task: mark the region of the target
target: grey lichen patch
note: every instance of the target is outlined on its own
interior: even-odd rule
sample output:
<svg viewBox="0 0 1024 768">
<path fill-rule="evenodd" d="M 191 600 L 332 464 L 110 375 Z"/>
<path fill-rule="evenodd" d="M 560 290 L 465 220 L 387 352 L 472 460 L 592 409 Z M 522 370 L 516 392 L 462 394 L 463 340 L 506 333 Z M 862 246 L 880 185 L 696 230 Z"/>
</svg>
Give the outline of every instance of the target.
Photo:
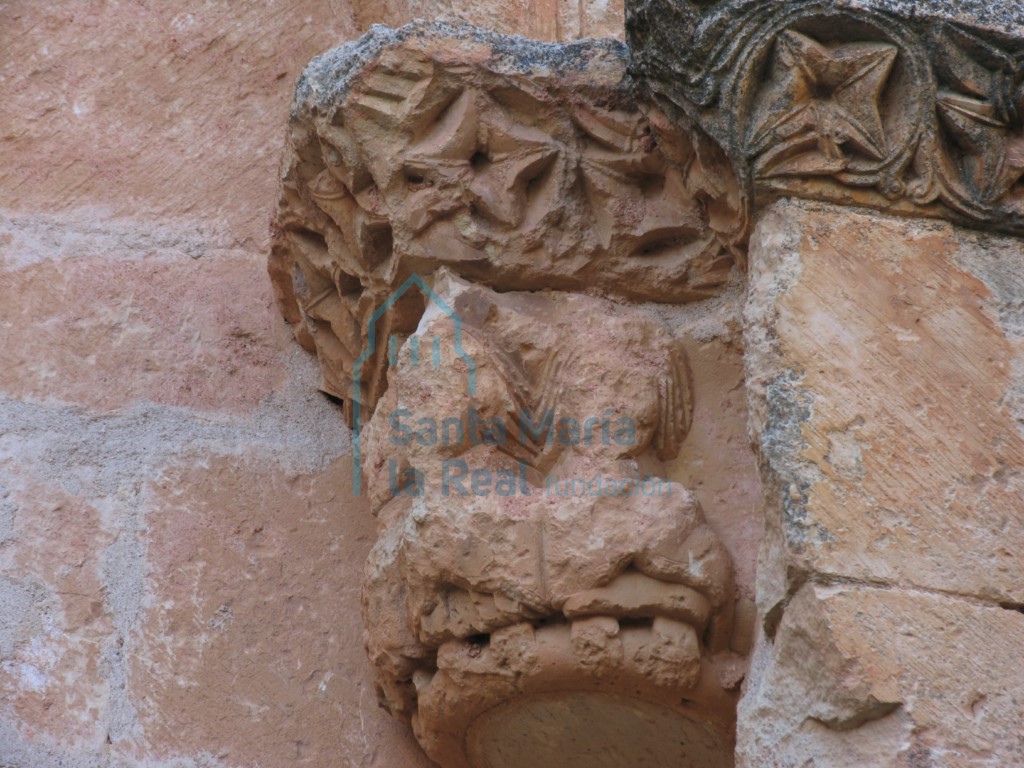
<svg viewBox="0 0 1024 768">
<path fill-rule="evenodd" d="M 816 464 L 800 457 L 808 446 L 803 433 L 804 425 L 812 421 L 814 397 L 801 386 L 801 375 L 792 371 L 786 371 L 770 381 L 766 387 L 767 418 L 762 435 L 760 451 L 763 469 L 772 478 L 781 508 L 783 526 L 789 546 L 799 553 L 806 545 L 818 545 L 835 541 L 835 535 L 813 520 L 808 508 L 810 488 L 824 480 L 824 475 Z"/>
<path fill-rule="evenodd" d="M 128 678 L 134 639 L 145 611 L 152 573 L 146 545 L 147 484 L 170 464 L 197 455 L 271 458 L 280 468 L 296 472 L 316 472 L 350 451 L 349 432 L 336 408 L 314 390 L 319 370 L 299 349 L 289 355 L 290 376 L 286 385 L 271 395 L 253 415 L 213 415 L 149 403 L 105 415 L 68 405 L 0 399 L 0 457 L 13 457 L 39 468 L 51 483 L 102 511 L 105 524 L 116 537 L 99 555 L 99 570 L 113 630 L 103 641 L 101 652 L 102 673 L 108 688 L 105 723 L 109 737 L 115 741 L 138 737 L 140 728 Z M 43 624 L 56 610 L 53 596 L 42 585 L 0 579 L 0 664 L 9 660 L 14 646 L 26 636 L 43 634 Z M 76 752 L 74 756 L 48 751 L 5 732 L 0 723 L 0 768 L 5 757 L 26 768 L 121 765 L 104 753 Z M 8 493 L 0 481 L 0 555 L 5 541 L 16 533 L 14 492 Z M 176 760 L 174 766 L 219 766 L 212 757 Z M 34 670 L 23 666 L 10 670 L 31 680 Z"/>
<path fill-rule="evenodd" d="M 72 495 L 112 496 L 137 493 L 143 482 L 178 456 L 202 451 L 221 456 L 257 454 L 273 457 L 285 469 L 297 472 L 317 472 L 351 450 L 350 436 L 338 410 L 311 386 L 317 375 L 316 365 L 297 349 L 289 357 L 290 376 L 286 386 L 270 395 L 253 416 L 202 415 L 182 408 L 146 403 L 111 414 L 95 414 L 73 406 L 36 404 L 0 398 L 0 455 L 7 453 L 37 462 L 46 469 L 47 476 Z"/>
<path fill-rule="evenodd" d="M 134 261 L 144 258 L 166 260 L 197 259 L 238 247 L 236 240 L 213 225 L 194 221 L 176 222 L 165 219 L 144 221 L 111 218 L 89 208 L 81 209 L 72 214 L 56 215 L 36 213 L 24 213 L 0 208 L 0 244 L 5 240 L 0 257 L 7 267 L 21 268 L 55 259 L 101 258 Z"/>
<path fill-rule="evenodd" d="M 961 232 L 954 258 L 958 266 L 981 280 L 992 294 L 992 304 L 1003 330 L 1010 338 L 1024 340 L 1024 241 L 1017 238 L 967 232 Z"/>
<path fill-rule="evenodd" d="M 0 622 L 0 667 L 9 672 L 8 666 L 17 646 L 27 635 L 29 629 L 38 621 L 41 611 L 41 605 L 46 599 L 45 591 L 41 586 L 29 584 L 0 576 L 0 614 L 3 618 Z"/>
<path fill-rule="evenodd" d="M 812 418 L 813 397 L 799 386 L 803 376 L 793 371 L 786 371 L 770 382 L 766 388 L 768 419 L 763 435 L 761 447 L 764 458 L 770 463 L 786 462 L 807 446 L 802 434 L 802 425 Z"/>
<path fill-rule="evenodd" d="M 1024 33 L 1024 17 L 1018 0 L 841 0 L 835 4 L 842 7 L 870 9 L 909 19 L 934 18 L 983 27 L 989 31 L 1010 35 Z"/>
<path fill-rule="evenodd" d="M 1012 384 L 1006 396 L 1005 403 L 1018 424 L 1019 429 L 1024 433 L 1024 353 L 1015 359 L 1012 364 Z"/>
<path fill-rule="evenodd" d="M 751 239 L 749 291 L 744 316 L 745 370 L 752 430 L 766 501 L 766 524 L 758 574 L 758 604 L 769 636 L 791 594 L 804 582 L 803 563 L 798 561 L 806 548 L 834 540 L 831 532 L 814 523 L 808 506 L 811 486 L 825 479 L 821 469 L 801 456 L 807 448 L 803 426 L 811 422 L 814 412 L 814 395 L 803 386 L 803 372 L 787 366 L 787 355 L 780 338 L 781 312 L 787 296 L 799 286 L 804 266 L 801 254 L 802 231 L 791 223 L 801 215 L 808 203 L 787 200 L 775 203 L 761 214 Z"/>
<path fill-rule="evenodd" d="M 302 111 L 315 109 L 326 111 L 341 104 L 358 75 L 378 60 L 386 49 L 411 41 L 433 40 L 470 43 L 491 49 L 490 66 L 494 71 L 506 74 L 524 74 L 585 72 L 599 59 L 617 62 L 625 70 L 629 53 L 625 44 L 611 39 L 587 40 L 564 44 L 540 42 L 519 36 L 500 34 L 462 22 L 417 22 L 396 29 L 376 24 L 360 39 L 337 47 L 313 59 L 304 71 L 296 86 L 293 118 Z"/>
<path fill-rule="evenodd" d="M 224 768 L 225 763 L 208 752 L 192 756 L 180 756 L 163 759 L 152 758 L 141 760 L 112 756 L 109 745 L 95 746 L 82 746 L 72 751 L 31 738 L 13 723 L 0 721 L 0 768 L 144 768 Z"/>
<path fill-rule="evenodd" d="M 11 497 L 12 495 L 10 490 L 0 481 L 0 547 L 7 543 L 11 542 L 15 537 L 15 519 L 18 511 L 18 507 Z"/>
<path fill-rule="evenodd" d="M 122 519 L 117 539 L 101 555 L 101 569 L 107 606 L 116 632 L 104 643 L 103 654 L 110 689 L 108 730 L 113 739 L 128 738 L 137 728 L 136 710 L 129 695 L 127 654 L 132 651 L 130 641 L 142 613 L 149 571 L 146 547 L 141 537 L 142 515 L 134 503 L 131 512 Z"/>
</svg>

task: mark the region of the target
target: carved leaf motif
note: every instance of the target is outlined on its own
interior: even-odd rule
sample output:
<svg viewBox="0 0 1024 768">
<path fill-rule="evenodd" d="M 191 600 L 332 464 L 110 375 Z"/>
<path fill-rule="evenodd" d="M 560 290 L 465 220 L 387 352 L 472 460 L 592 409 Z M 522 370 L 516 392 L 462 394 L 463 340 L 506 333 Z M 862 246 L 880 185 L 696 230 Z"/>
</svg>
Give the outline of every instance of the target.
<svg viewBox="0 0 1024 768">
<path fill-rule="evenodd" d="M 1012 191 L 1024 175 L 1024 131 L 1020 126 L 1022 104 L 1012 104 L 1010 80 L 1003 71 L 992 71 L 991 66 L 1010 71 L 1013 67 L 1010 57 L 1002 51 L 963 31 L 947 29 L 938 42 L 943 53 L 940 61 L 939 76 L 944 87 L 938 92 L 937 105 L 941 126 L 952 141 L 946 149 L 958 171 L 951 180 L 953 184 L 966 183 L 972 196 L 983 206 L 995 206 Z M 976 59 L 977 55 L 989 61 L 988 67 Z"/>
<path fill-rule="evenodd" d="M 623 114 L 577 109 L 573 117 L 588 138 L 579 161 L 579 170 L 590 200 L 597 233 L 606 248 L 613 238 L 616 221 L 611 211 L 627 203 L 622 192 L 638 185 L 645 202 L 643 216 L 634 218 L 627 230 L 619 220 L 619 238 L 633 240 L 633 256 L 667 258 L 678 257 L 696 244 L 707 244 L 707 217 L 697 200 L 687 189 L 682 170 L 671 166 L 657 149 L 657 140 L 649 127 Z"/>
<path fill-rule="evenodd" d="M 1024 136 L 1012 133 L 1007 124 L 995 118 L 991 103 L 955 94 L 944 93 L 939 96 L 939 110 L 945 126 L 963 152 L 962 167 L 966 180 L 986 203 L 994 203 L 1004 196 L 1024 175 Z"/>
<path fill-rule="evenodd" d="M 500 699 L 537 693 L 536 683 L 589 690 L 594 676 L 607 673 L 627 681 L 630 695 L 654 701 L 679 693 L 686 717 L 721 732 L 720 765 L 731 762 L 729 737 L 734 686 L 720 685 L 703 660 L 728 650 L 734 593 L 731 557 L 706 520 L 695 496 L 663 476 L 661 461 L 675 459 L 692 421 L 689 370 L 678 338 L 647 310 L 595 295 L 679 303 L 712 295 L 734 273 L 734 244 L 745 232 L 744 192 L 721 151 L 635 100 L 623 47 L 585 42 L 571 48 L 573 67 L 547 65 L 552 48 L 495 38 L 475 29 L 453 51 L 450 26 L 402 37 L 375 31 L 357 45 L 320 58 L 300 85 L 285 162 L 271 271 L 285 314 L 321 361 L 325 390 L 342 398 L 362 432 L 353 453 L 382 534 L 369 559 L 362 593 L 368 644 L 382 702 L 404 719 L 416 719 L 420 739 L 440 765 L 458 765 L 468 723 L 500 700 L 446 687 L 464 670 L 501 683 Z M 445 485 L 451 458 L 471 469 L 471 494 Z M 399 410 L 408 412 L 424 432 L 412 440 L 393 439 Z M 556 664 L 535 664 L 527 641 L 544 621 L 540 651 Z M 503 683 L 512 670 L 535 675 L 516 692 Z M 595 663 L 590 641 L 604 642 L 614 663 Z M 571 482 L 570 495 L 547 492 L 548 476 Z M 586 602 L 572 617 L 562 608 L 576 594 Z M 432 706 L 438 699 L 468 708 L 466 714 Z M 498 482 L 479 490 L 483 469 Z M 616 486 L 595 495 L 594 481 Z M 637 493 L 655 482 L 658 494 Z M 520 659 L 493 655 L 524 651 Z"/>
<path fill-rule="evenodd" d="M 529 186 L 547 170 L 562 150 L 552 137 L 530 127 L 518 125 L 504 114 L 502 108 L 487 95 L 477 90 L 468 90 L 459 95 L 430 129 L 424 138 L 407 151 L 406 176 L 411 188 L 419 188 L 409 211 L 409 218 L 415 231 L 421 231 L 466 205 L 482 220 L 501 229 L 517 227 L 525 222 L 536 191 Z"/>
<path fill-rule="evenodd" d="M 669 358 L 666 374 L 659 386 L 660 423 L 655 435 L 655 447 L 658 457 L 665 462 L 675 458 L 690 430 L 693 406 L 689 368 L 684 352 L 676 344 L 669 347 Z"/>
</svg>

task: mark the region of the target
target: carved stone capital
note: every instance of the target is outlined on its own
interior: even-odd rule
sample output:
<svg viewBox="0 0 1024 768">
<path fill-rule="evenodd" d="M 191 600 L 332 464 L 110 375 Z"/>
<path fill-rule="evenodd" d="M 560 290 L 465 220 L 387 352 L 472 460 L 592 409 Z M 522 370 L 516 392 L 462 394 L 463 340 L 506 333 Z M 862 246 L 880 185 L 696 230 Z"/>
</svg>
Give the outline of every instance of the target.
<svg viewBox="0 0 1024 768">
<path fill-rule="evenodd" d="M 633 53 L 633 71 L 657 104 L 695 120 L 726 149 L 756 197 L 795 196 L 877 208 L 908 215 L 941 217 L 1016 233 L 1024 232 L 1024 31 L 1016 3 L 911 2 L 907 0 L 822 0 L 690 2 L 683 0 L 635 0 L 627 5 L 627 29 Z"/>
<path fill-rule="evenodd" d="M 371 316 L 412 274 L 427 275 L 442 266 L 463 277 L 504 290 L 588 291 L 619 298 L 681 303 L 711 296 L 726 282 L 743 249 L 747 226 L 740 184 L 721 150 L 698 130 L 685 130 L 636 100 L 625 45 L 609 40 L 561 46 L 497 35 L 464 25 L 413 25 L 396 31 L 378 26 L 364 38 L 324 54 L 310 63 L 298 85 L 282 172 L 281 202 L 274 226 L 270 269 L 282 309 L 302 344 L 319 355 L 324 371 L 323 389 L 344 401 L 352 422 L 352 377 L 357 378 L 365 423 L 386 386 L 386 349 L 376 349 L 355 369 L 360 352 L 366 350 Z M 382 338 L 412 334 L 424 309 L 422 296 L 411 295 L 391 305 L 380 320 Z"/>
</svg>

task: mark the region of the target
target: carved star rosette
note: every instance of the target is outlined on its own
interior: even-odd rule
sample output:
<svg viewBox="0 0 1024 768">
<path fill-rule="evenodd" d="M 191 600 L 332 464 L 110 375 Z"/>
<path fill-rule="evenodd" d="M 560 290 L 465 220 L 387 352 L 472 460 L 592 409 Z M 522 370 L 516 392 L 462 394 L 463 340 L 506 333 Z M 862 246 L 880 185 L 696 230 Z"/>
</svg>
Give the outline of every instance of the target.
<svg viewBox="0 0 1024 768">
<path fill-rule="evenodd" d="M 734 631 L 735 590 L 731 557 L 689 490 L 668 480 L 665 463 L 677 459 L 694 410 L 687 357 L 668 329 L 633 302 L 679 304 L 711 297 L 738 281 L 747 226 L 745 193 L 725 153 L 704 135 L 636 98 L 625 46 L 609 40 L 559 46 L 508 38 L 465 26 L 415 25 L 394 31 L 381 29 L 312 61 L 297 88 L 269 266 L 282 310 L 302 343 L 320 358 L 324 390 L 342 400 L 359 436 L 353 460 L 380 531 L 364 571 L 363 604 L 367 646 L 381 703 L 412 726 L 428 755 L 450 768 L 544 764 L 567 750 L 541 742 L 532 756 L 508 755 L 522 724 L 567 706 L 565 742 L 589 739 L 603 756 L 648 749 L 647 765 L 726 766 L 731 762 L 735 706 L 747 648 Z M 448 493 L 447 476 L 459 463 L 497 477 L 494 492 Z M 462 435 L 446 443 L 423 436 L 404 444 L 393 420 L 403 413 Z M 618 412 L 637 432 L 623 443 L 593 436 L 595 427 Z M 582 442 L 535 431 L 544 419 L 582 423 Z M 557 480 L 591 483 L 579 498 L 557 494 Z M 609 480 L 622 489 L 598 499 L 588 489 Z M 664 480 L 664 497 L 642 494 L 643 487 Z M 478 416 L 504 439 L 483 440 Z M 570 765 L 589 766 L 591 753 L 581 752 Z"/>
<path fill-rule="evenodd" d="M 899 29 L 848 14 L 791 18 L 792 13 L 775 20 L 740 60 L 737 71 L 744 72 L 734 92 L 738 140 L 755 182 L 783 190 L 812 186 L 822 181 L 876 190 L 888 199 L 903 196 L 914 176 L 913 159 L 924 135 L 920 117 L 925 108 L 918 96 L 925 82 L 924 74 L 904 52 L 907 43 Z"/>
</svg>

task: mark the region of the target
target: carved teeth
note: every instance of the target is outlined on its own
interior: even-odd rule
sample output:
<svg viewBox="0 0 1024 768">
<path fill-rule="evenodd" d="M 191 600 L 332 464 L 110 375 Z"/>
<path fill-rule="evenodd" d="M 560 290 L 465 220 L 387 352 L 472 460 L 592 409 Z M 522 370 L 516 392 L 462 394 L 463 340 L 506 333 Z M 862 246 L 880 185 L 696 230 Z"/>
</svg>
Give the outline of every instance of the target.
<svg viewBox="0 0 1024 768">
<path fill-rule="evenodd" d="M 662 616 L 691 624 L 702 633 L 710 615 L 710 604 L 699 592 L 683 585 L 659 581 L 636 572 L 625 572 L 607 586 L 573 595 L 564 603 L 563 612 L 570 620 L 586 616 L 602 615 L 619 618 L 642 618 Z"/>
</svg>

